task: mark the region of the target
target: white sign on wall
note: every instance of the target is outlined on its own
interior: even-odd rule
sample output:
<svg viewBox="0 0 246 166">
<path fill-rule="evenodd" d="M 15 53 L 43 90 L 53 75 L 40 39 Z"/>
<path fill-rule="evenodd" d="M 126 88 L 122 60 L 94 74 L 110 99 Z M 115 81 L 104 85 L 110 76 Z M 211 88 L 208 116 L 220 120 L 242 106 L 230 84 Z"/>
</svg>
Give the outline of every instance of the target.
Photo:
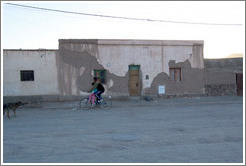
<svg viewBox="0 0 246 166">
<path fill-rule="evenodd" d="M 165 94 L 165 86 L 163 84 L 162 86 L 158 86 L 158 94 Z"/>
</svg>

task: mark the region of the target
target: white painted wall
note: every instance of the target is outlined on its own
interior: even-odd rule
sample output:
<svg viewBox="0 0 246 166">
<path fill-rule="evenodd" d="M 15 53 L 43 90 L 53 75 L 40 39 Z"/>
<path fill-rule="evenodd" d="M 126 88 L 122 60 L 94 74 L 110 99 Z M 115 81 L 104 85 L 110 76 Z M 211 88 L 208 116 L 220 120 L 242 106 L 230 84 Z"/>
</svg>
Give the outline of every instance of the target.
<svg viewBox="0 0 246 166">
<path fill-rule="evenodd" d="M 190 62 L 192 67 L 194 66 L 193 61 L 191 61 L 192 56 L 193 52 L 192 53 L 193 47 L 191 46 L 163 46 L 163 52 L 164 60 L 163 64 L 164 68 L 164 72 L 168 74 L 169 76 L 169 66 L 168 64 L 170 60 L 175 60 L 175 63 L 183 62 L 187 60 Z"/>
<path fill-rule="evenodd" d="M 53 50 L 3 50 L 3 96 L 12 96 L 35 95 L 52 95 L 59 94 L 58 90 L 57 73 L 56 60 L 56 56 L 57 51 Z M 34 70 L 34 81 L 20 81 L 20 70 Z"/>
<path fill-rule="evenodd" d="M 142 76 L 143 89 L 150 87 L 153 80 L 159 73 L 164 72 L 169 76 L 169 66 L 168 64 L 170 60 L 175 60 L 176 63 L 183 62 L 187 60 L 191 63 L 191 67 L 203 68 L 200 62 L 196 62 L 194 59 L 194 56 L 198 56 L 193 54 L 193 44 L 197 42 L 202 45 L 202 41 L 148 41 L 114 40 L 100 40 L 99 42 L 98 51 L 99 49 L 98 61 L 105 69 L 110 71 L 110 72 L 123 77 L 128 71 L 128 65 L 132 64 L 141 66 Z M 149 78 L 147 81 L 144 77 L 148 74 Z M 202 57 L 196 57 L 196 59 L 202 59 Z M 204 54 L 200 54 L 200 56 Z"/>
<path fill-rule="evenodd" d="M 162 66 L 161 47 L 157 46 L 138 46 L 116 45 L 112 45 L 114 46 L 106 45 L 99 45 L 99 63 L 103 65 L 105 69 L 110 71 L 110 72 L 123 77 L 128 71 L 128 65 L 134 64 L 135 65 L 140 65 L 143 78 L 145 75 L 149 75 L 149 80 L 144 81 L 143 84 L 143 88 L 149 87 L 152 81 L 152 80 L 156 75 L 162 71 Z"/>
<path fill-rule="evenodd" d="M 98 40 L 98 45 L 70 44 L 76 51 L 91 50 L 95 52 L 89 52 L 90 54 L 95 56 L 100 64 L 108 71 L 118 76 L 124 77 L 128 70 L 128 65 L 140 65 L 142 74 L 142 89 L 150 87 L 153 80 L 159 73 L 164 72 L 169 76 L 169 66 L 168 64 L 170 60 L 175 60 L 176 63 L 182 62 L 189 60 L 191 64 L 191 67 L 198 68 L 203 68 L 203 53 L 199 53 L 199 49 L 195 49 L 199 54 L 194 55 L 194 49 L 193 45 L 196 44 L 203 46 L 203 41 L 159 41 L 137 40 Z M 59 95 L 57 63 L 59 64 L 60 60 L 57 62 L 58 50 L 3 50 L 3 96 L 10 96 L 41 95 Z M 77 76 L 83 74 L 84 68 L 76 69 L 68 65 L 67 68 L 70 69 L 63 73 L 64 79 L 67 74 L 71 77 L 72 83 L 66 84 L 69 80 L 65 80 L 66 86 L 70 86 L 66 89 L 71 89 L 71 95 L 77 95 L 82 94 L 76 85 Z M 34 70 L 35 81 L 20 81 L 20 70 Z M 108 80 L 108 86 L 113 86 L 113 80 Z M 148 80 L 144 79 L 146 75 L 150 76 Z M 108 87 L 105 86 L 107 92 Z"/>
</svg>

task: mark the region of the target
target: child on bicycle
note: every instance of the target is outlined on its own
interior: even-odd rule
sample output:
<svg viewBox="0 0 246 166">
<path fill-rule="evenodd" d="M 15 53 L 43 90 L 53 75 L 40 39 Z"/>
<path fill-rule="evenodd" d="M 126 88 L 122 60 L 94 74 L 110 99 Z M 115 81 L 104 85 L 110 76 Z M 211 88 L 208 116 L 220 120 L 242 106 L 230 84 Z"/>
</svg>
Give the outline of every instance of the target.
<svg viewBox="0 0 246 166">
<path fill-rule="evenodd" d="M 105 90 L 103 86 L 100 82 L 100 79 L 97 77 L 92 78 L 94 79 L 94 82 L 92 83 L 93 87 L 89 90 L 89 94 L 91 91 L 97 98 L 98 102 L 101 102 L 102 98 L 101 96 L 103 92 L 104 93 Z"/>
</svg>

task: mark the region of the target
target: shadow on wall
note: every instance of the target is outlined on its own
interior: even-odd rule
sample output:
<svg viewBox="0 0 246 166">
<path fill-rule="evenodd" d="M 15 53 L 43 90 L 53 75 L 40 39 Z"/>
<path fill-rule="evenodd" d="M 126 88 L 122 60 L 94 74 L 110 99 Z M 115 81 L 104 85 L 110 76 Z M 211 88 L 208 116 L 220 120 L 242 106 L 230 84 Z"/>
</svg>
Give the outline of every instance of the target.
<svg viewBox="0 0 246 166">
<path fill-rule="evenodd" d="M 181 74 L 181 81 L 175 81 L 171 80 L 168 74 L 163 72 L 158 74 L 153 80 L 150 87 L 142 90 L 143 94 L 142 95 L 158 95 L 158 85 L 165 85 L 166 89 L 166 95 L 175 95 L 198 94 L 206 94 L 205 90 L 214 85 L 219 85 L 224 83 L 224 79 L 219 79 L 218 76 L 226 76 L 227 80 L 227 85 L 231 84 L 235 84 L 234 73 L 232 72 L 220 72 L 219 71 L 217 75 L 214 71 L 207 72 L 206 69 L 194 68 L 191 67 L 191 63 L 187 60 L 179 63 L 175 63 L 172 59 L 169 63 L 169 68 L 180 68 Z M 76 87 L 80 91 L 86 92 L 90 89 L 94 70 L 105 70 L 105 69 L 97 60 L 96 55 L 92 54 L 90 50 L 86 50 L 82 51 L 68 49 L 60 45 L 59 51 L 60 59 L 59 71 L 58 75 L 59 83 L 59 88 L 60 94 L 65 95 L 72 95 L 72 88 Z M 129 96 L 129 71 L 122 77 L 116 75 L 106 70 L 107 75 L 107 80 L 108 92 L 113 94 Z M 223 86 L 221 90 L 225 89 L 224 91 L 228 89 L 228 87 L 233 90 L 232 86 Z M 72 82 L 76 79 L 75 83 Z"/>
<path fill-rule="evenodd" d="M 68 82 L 73 80 L 71 79 L 76 79 L 76 84 L 77 88 L 81 91 L 86 92 L 91 88 L 91 84 L 93 76 L 92 74 L 94 70 L 105 70 L 105 68 L 98 62 L 96 57 L 90 54 L 86 51 L 81 52 L 72 50 L 65 49 L 64 47 L 60 47 L 59 52 L 60 50 L 61 61 L 59 77 L 60 77 L 60 91 L 61 91 L 66 94 L 70 94 L 72 93 L 68 90 L 72 88 L 72 83 Z M 111 73 L 107 70 L 107 79 L 109 83 L 110 79 L 113 83 L 112 87 L 108 88 L 111 92 L 128 94 L 128 73 L 123 77 L 116 76 L 115 74 Z M 73 73 L 66 74 L 66 76 L 64 76 L 65 71 L 68 71 L 68 68 L 72 68 L 70 67 L 76 68 L 76 78 L 72 78 Z M 84 70 L 81 74 L 81 68 L 85 69 Z M 66 85 L 71 85 L 67 88 Z M 65 64 L 69 65 L 67 68 Z M 69 76 L 71 76 L 69 78 L 65 78 Z"/>
</svg>

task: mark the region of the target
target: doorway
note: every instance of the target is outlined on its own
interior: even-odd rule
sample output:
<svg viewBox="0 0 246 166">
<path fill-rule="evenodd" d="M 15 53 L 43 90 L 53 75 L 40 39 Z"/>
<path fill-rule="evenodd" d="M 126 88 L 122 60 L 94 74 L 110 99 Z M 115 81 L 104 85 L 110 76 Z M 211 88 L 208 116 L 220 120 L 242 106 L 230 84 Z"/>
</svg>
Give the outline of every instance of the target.
<svg viewBox="0 0 246 166">
<path fill-rule="evenodd" d="M 236 73 L 236 86 L 237 90 L 236 88 L 237 92 L 238 97 L 239 96 L 243 96 L 243 74 L 241 73 Z"/>
<path fill-rule="evenodd" d="M 139 96 L 140 94 L 141 87 L 140 86 L 140 76 L 139 78 L 140 65 L 129 65 L 129 86 L 130 96 Z"/>
</svg>

